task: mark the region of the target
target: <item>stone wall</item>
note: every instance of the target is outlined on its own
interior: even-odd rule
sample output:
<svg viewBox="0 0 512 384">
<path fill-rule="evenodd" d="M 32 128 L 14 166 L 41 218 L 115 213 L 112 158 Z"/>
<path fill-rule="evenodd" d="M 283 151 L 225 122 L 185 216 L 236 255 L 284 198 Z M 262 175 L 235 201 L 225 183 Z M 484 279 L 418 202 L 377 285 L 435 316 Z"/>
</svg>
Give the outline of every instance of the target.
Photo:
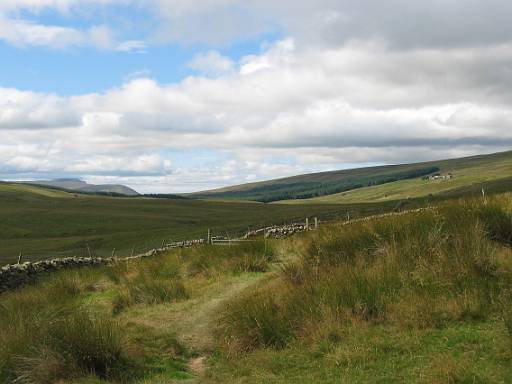
<svg viewBox="0 0 512 384">
<path fill-rule="evenodd" d="M 83 267 L 87 266 L 90 267 L 105 265 L 113 261 L 113 258 L 85 258 L 71 257 L 35 262 L 26 262 L 21 264 L 9 265 L 0 268 L 0 293 L 15 289 L 21 286 L 32 283 L 42 276 L 43 276 L 61 269 Z"/>
<path fill-rule="evenodd" d="M 172 249 L 181 248 L 188 248 L 203 245 L 208 242 L 203 239 L 198 239 L 166 244 L 160 249 L 155 249 L 143 254 L 137 255 L 122 259 L 112 258 L 101 258 L 89 257 L 84 258 L 74 257 L 64 258 L 35 262 L 26 262 L 21 264 L 9 265 L 0 268 L 0 293 L 15 289 L 21 286 L 34 282 L 40 277 L 57 270 L 81 267 L 91 267 L 105 265 L 110 263 L 124 260 L 126 261 L 155 256 L 161 253 Z M 247 240 L 252 237 L 261 236 L 278 239 L 287 237 L 313 229 L 313 226 L 300 223 L 280 226 L 273 226 L 257 230 L 251 231 L 239 240 Z M 407 214 L 420 212 L 433 209 L 429 207 L 395 213 L 390 213 L 366 217 L 354 220 L 344 223 L 346 225 L 392 216 L 398 216 Z M 236 239 L 230 239 L 222 237 L 216 237 L 211 240 L 218 241 L 236 241 Z"/>
<path fill-rule="evenodd" d="M 34 282 L 41 277 L 53 272 L 64 269 L 69 269 L 81 267 L 91 267 L 107 265 L 114 262 L 121 261 L 126 261 L 155 256 L 162 252 L 173 249 L 180 248 L 188 248 L 205 244 L 205 240 L 201 239 L 197 240 L 191 240 L 166 244 L 162 249 L 154 249 L 142 254 L 120 259 L 115 258 L 85 257 L 86 258 L 76 257 L 61 258 L 35 262 L 27 262 L 20 264 L 7 265 L 0 268 L 0 293 L 13 290 L 17 288 Z"/>
<path fill-rule="evenodd" d="M 307 231 L 308 229 L 305 224 L 288 224 L 290 225 L 277 226 L 273 226 L 248 232 L 242 239 L 248 239 L 252 237 L 263 236 L 267 238 L 277 238 L 275 239 L 285 238 L 301 232 Z M 310 227 L 309 230 L 314 229 Z"/>
</svg>

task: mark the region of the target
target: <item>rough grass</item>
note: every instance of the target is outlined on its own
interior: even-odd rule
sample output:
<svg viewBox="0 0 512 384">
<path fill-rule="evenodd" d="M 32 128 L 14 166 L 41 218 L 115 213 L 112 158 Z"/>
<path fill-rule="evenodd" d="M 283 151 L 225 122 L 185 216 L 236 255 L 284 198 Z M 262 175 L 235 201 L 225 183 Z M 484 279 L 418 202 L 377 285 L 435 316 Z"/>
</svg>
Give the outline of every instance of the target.
<svg viewBox="0 0 512 384">
<path fill-rule="evenodd" d="M 269 263 L 275 259 L 273 248 L 264 241 L 223 248 L 209 247 L 181 250 L 146 259 L 123 262 L 107 267 L 58 272 L 41 281 L 37 286 L 24 288 L 0 297 L 0 383 L 53 383 L 60 380 L 70 382 L 78 380 L 116 382 L 136 382 L 151 379 L 173 380 L 192 378 L 186 367 L 189 352 L 177 339 L 171 329 L 134 323 L 131 318 L 136 311 L 186 301 L 197 292 L 195 279 L 199 282 L 207 278 L 218 279 L 224 276 L 234 276 L 267 270 Z"/>
<path fill-rule="evenodd" d="M 512 201 L 508 195 L 486 202 L 469 200 L 455 201 L 441 205 L 431 211 L 349 225 L 333 225 L 280 242 L 258 242 L 229 247 L 202 247 L 174 251 L 152 258 L 95 269 L 64 271 L 50 276 L 35 286 L 0 296 L 0 383 L 51 383 L 55 382 L 88 384 L 123 383 L 155 384 L 184 382 L 199 383 L 505 383 L 512 382 L 512 252 L 509 241 Z M 200 370 L 189 362 L 202 361 Z"/>
<path fill-rule="evenodd" d="M 324 205 L 318 206 L 296 207 L 236 202 L 231 203 L 141 198 L 120 198 L 97 196 L 81 196 L 59 191 L 50 191 L 37 187 L 1 184 L 0 192 L 0 264 L 14 263 L 22 251 L 23 261 L 66 256 L 88 256 L 89 252 L 99 256 L 110 256 L 114 248 L 118 257 L 129 256 L 132 252 L 141 253 L 161 246 L 162 242 L 206 238 L 208 228 L 215 235 L 225 235 L 227 231 L 232 236 L 245 232 L 249 226 L 255 228 L 297 220 L 302 220 L 306 217 L 329 215 L 346 210 L 341 207 Z"/>
<path fill-rule="evenodd" d="M 266 347 L 284 347 L 294 340 L 312 337 L 324 318 L 333 318 L 340 323 L 365 322 L 372 324 L 386 324 L 406 328 L 438 328 L 464 321 L 487 321 L 504 312 L 499 299 L 512 281 L 512 270 L 507 262 L 499 259 L 498 247 L 509 244 L 512 216 L 497 201 L 484 205 L 473 202 L 463 202 L 458 204 L 440 207 L 436 210 L 417 214 L 376 220 L 371 222 L 332 228 L 311 238 L 299 260 L 283 268 L 279 279 L 255 294 L 251 292 L 229 304 L 221 318 L 220 337 L 230 353 L 243 352 Z"/>
<path fill-rule="evenodd" d="M 187 274 L 189 277 L 198 275 L 209 276 L 230 273 L 259 272 L 267 272 L 271 263 L 276 261 L 276 252 L 272 244 L 262 240 L 256 240 L 237 245 L 212 247 L 207 248 L 203 247 L 188 250 L 181 255 L 182 259 L 186 259 L 187 263 Z"/>
<path fill-rule="evenodd" d="M 125 339 L 117 323 L 108 316 L 93 311 L 80 305 L 76 299 L 78 295 L 93 287 L 87 282 L 86 271 L 79 274 L 71 273 L 69 277 L 61 273 L 47 281 L 40 287 L 26 288 L 15 293 L 2 295 L 0 303 L 0 382 L 39 383 L 52 383 L 59 380 L 88 374 L 92 374 L 105 379 L 120 379 L 131 364 L 124 347 Z"/>
</svg>

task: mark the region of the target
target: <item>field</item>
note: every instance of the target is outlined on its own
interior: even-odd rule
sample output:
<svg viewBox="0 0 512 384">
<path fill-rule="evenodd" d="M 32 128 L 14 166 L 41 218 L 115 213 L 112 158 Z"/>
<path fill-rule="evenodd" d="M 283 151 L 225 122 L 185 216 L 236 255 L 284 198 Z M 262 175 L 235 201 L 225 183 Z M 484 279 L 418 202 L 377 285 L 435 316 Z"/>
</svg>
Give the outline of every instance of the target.
<svg viewBox="0 0 512 384">
<path fill-rule="evenodd" d="M 402 383 L 411 384 L 460 383 L 511 383 L 512 376 L 512 194 L 487 198 L 442 201 L 428 210 L 350 224 L 336 223 L 285 240 L 261 241 L 230 247 L 201 247 L 169 252 L 153 258 L 94 269 L 64 271 L 47 277 L 37 285 L 0 296 L 0 358 L 0 383 L 128 384 L 205 383 Z"/>
<path fill-rule="evenodd" d="M 126 256 L 134 252 L 141 252 L 161 246 L 163 241 L 205 238 L 209 227 L 215 235 L 235 234 L 246 231 L 249 226 L 260 227 L 285 221 L 302 220 L 307 216 L 333 217 L 347 209 L 339 206 L 274 206 L 252 203 L 230 203 L 183 200 L 137 198 L 119 198 L 83 195 L 36 187 L 1 183 L 0 188 L 0 264 L 16 262 L 21 251 L 25 260 L 74 255 L 87 256 L 90 250 L 92 254 L 101 256 L 110 255 L 115 247 L 119 256 Z"/>
</svg>

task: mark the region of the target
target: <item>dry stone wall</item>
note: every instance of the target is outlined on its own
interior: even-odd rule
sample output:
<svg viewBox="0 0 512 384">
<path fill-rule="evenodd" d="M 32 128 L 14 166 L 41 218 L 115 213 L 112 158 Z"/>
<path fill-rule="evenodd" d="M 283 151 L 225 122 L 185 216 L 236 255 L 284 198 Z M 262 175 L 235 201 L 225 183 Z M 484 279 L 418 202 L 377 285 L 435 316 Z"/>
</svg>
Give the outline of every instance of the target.
<svg viewBox="0 0 512 384">
<path fill-rule="evenodd" d="M 121 259 L 113 258 L 86 257 L 84 258 L 77 257 L 61 258 L 36 262 L 26 262 L 21 264 L 7 265 L 0 268 L 0 293 L 7 291 L 13 290 L 21 286 L 32 283 L 41 277 L 50 273 L 60 270 L 81 267 L 89 267 L 100 266 L 123 260 L 127 261 L 142 258 L 155 256 L 162 252 L 178 248 L 188 248 L 203 245 L 208 242 L 203 239 L 189 240 L 167 244 L 162 248 L 152 250 L 146 253 Z M 288 237 L 298 233 L 313 229 L 306 220 L 306 224 L 293 224 L 281 226 L 273 226 L 248 232 L 241 240 L 247 240 L 252 237 L 259 236 L 263 236 L 276 239 Z M 367 217 L 347 222 L 345 225 L 372 220 L 379 218 L 415 213 L 433 209 L 429 207 L 397 213 L 391 213 Z M 232 241 L 227 238 L 219 237 L 211 238 L 214 242 L 225 240 Z"/>
<path fill-rule="evenodd" d="M 288 237 L 301 232 L 308 230 L 305 224 L 292 224 L 288 225 L 278 226 L 273 226 L 261 229 L 251 231 L 246 234 L 243 239 L 247 239 L 251 237 L 261 236 L 265 236 L 267 238 L 276 238 L 276 239 Z"/>
<path fill-rule="evenodd" d="M 93 267 L 107 265 L 119 261 L 125 261 L 138 259 L 155 256 L 162 252 L 173 249 L 180 248 L 188 248 L 200 245 L 206 243 L 202 238 L 197 240 L 191 240 L 172 243 L 166 245 L 160 249 L 155 249 L 145 253 L 121 259 L 111 257 L 107 258 L 93 257 L 73 257 L 63 258 L 34 262 L 27 262 L 19 264 L 6 265 L 0 268 L 0 293 L 13 290 L 22 286 L 33 283 L 40 278 L 53 272 L 64 269 L 69 269 L 83 267 Z"/>
<path fill-rule="evenodd" d="M 91 267 L 105 265 L 113 261 L 113 258 L 85 258 L 71 257 L 35 262 L 26 262 L 21 264 L 9 265 L 0 268 L 0 293 L 18 288 L 19 287 L 33 282 L 43 276 L 61 269 L 82 267 L 87 266 Z"/>
</svg>

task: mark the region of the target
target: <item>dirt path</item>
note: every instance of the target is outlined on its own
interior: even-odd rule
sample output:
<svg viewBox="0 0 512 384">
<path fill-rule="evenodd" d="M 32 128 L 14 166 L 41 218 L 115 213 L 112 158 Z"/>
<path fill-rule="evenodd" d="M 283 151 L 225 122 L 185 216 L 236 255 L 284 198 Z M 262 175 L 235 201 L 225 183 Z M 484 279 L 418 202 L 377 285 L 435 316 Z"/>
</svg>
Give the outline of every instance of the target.
<svg viewBox="0 0 512 384">
<path fill-rule="evenodd" d="M 224 278 L 209 283 L 197 289 L 192 296 L 193 298 L 183 302 L 146 308 L 143 312 L 136 315 L 136 322 L 157 329 L 164 329 L 175 333 L 179 341 L 191 351 L 201 356 L 208 354 L 214 347 L 213 331 L 216 326 L 217 316 L 223 305 L 246 289 L 259 283 L 271 274 L 244 274 L 239 276 Z"/>
<path fill-rule="evenodd" d="M 215 327 L 218 314 L 223 305 L 249 287 L 255 285 L 263 279 L 266 275 L 261 274 L 257 275 L 250 275 L 236 278 L 236 280 L 226 282 L 217 287 L 213 295 L 209 295 L 195 305 L 190 312 L 184 313 L 179 322 L 178 332 L 179 338 L 186 345 L 196 350 L 203 351 L 208 351 L 212 349 L 214 341 L 212 332 Z"/>
</svg>

